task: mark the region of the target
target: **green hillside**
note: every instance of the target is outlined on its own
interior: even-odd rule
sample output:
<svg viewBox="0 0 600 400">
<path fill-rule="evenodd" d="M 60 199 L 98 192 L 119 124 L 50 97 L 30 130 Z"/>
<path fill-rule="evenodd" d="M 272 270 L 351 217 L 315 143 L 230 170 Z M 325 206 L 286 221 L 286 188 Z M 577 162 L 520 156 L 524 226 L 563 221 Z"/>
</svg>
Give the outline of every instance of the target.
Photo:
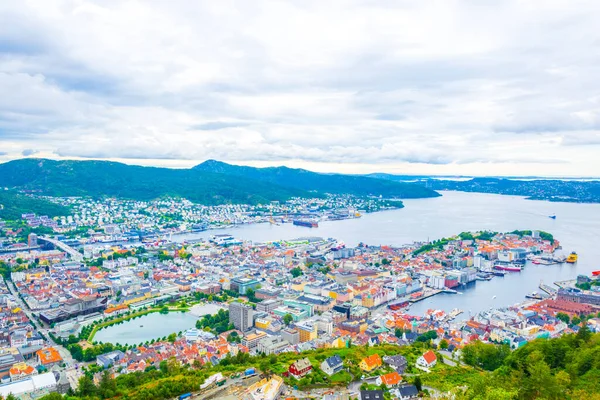
<svg viewBox="0 0 600 400">
<path fill-rule="evenodd" d="M 295 196 L 310 196 L 306 191 L 287 188 L 250 179 L 242 179 L 225 175 L 188 169 L 175 169 L 132 166 L 119 163 L 102 161 L 57 161 L 42 159 L 23 159 L 0 164 L 0 186 L 34 191 L 41 194 L 56 196 L 90 196 L 94 197 L 111 196 L 143 200 L 149 200 L 167 196 L 180 196 L 199 203 L 210 205 L 232 203 L 246 203 L 253 204 L 278 200 L 283 201 Z"/>
<path fill-rule="evenodd" d="M 298 381 L 291 378 L 285 378 L 286 385 L 297 386 L 300 390 L 312 388 L 330 388 L 336 391 L 346 387 L 350 381 L 359 381 L 362 373 L 358 367 L 360 360 L 368 355 L 377 354 L 381 356 L 401 354 L 408 360 L 408 367 L 403 375 L 404 383 L 422 383 L 422 396 L 445 393 L 444 398 L 459 400 L 532 400 L 536 399 L 555 400 L 600 400 L 600 334 L 592 334 L 586 329 L 576 335 L 568 335 L 554 339 L 538 339 L 512 352 L 505 346 L 477 343 L 467 345 L 463 350 L 463 357 L 460 366 L 451 366 L 450 361 L 437 352 L 438 363 L 428 374 L 414 367 L 416 359 L 431 347 L 429 342 L 416 342 L 408 347 L 386 344 L 371 346 L 353 346 L 349 348 L 324 348 L 297 353 L 251 356 L 247 353 L 240 352 L 235 356 L 226 358 L 217 365 L 182 366 L 173 360 L 161 362 L 159 368 L 150 365 L 145 371 L 121 375 L 114 379 L 105 374 L 96 386 L 89 375 L 81 378 L 77 392 L 69 399 L 107 399 L 111 398 L 144 399 L 170 399 L 188 392 L 197 392 L 206 378 L 218 372 L 230 377 L 252 366 L 265 374 L 281 374 L 295 361 L 306 357 L 313 366 L 313 372 Z M 328 378 L 319 368 L 321 361 L 337 353 L 342 359 L 346 369 Z M 375 376 L 385 373 L 386 367 L 373 372 Z M 52 400 L 59 397 L 50 395 L 41 399 Z"/>
<path fill-rule="evenodd" d="M 174 169 L 136 166 L 104 161 L 58 161 L 43 159 L 22 159 L 0 164 L 0 186 L 52 196 L 90 196 L 95 197 L 110 196 L 142 200 L 150 200 L 166 196 L 183 197 L 195 202 L 208 205 L 223 204 L 255 204 L 273 201 L 285 201 L 292 197 L 321 197 L 327 193 L 363 196 L 372 195 L 390 198 L 414 198 L 439 196 L 436 192 L 421 186 L 356 176 L 320 174 L 304 170 L 291 169 L 283 167 L 262 169 L 236 166 L 213 161 L 207 162 L 191 169 Z"/>
<path fill-rule="evenodd" d="M 13 220 L 20 219 L 22 214 L 27 213 L 35 213 L 39 215 L 46 215 L 50 217 L 60 216 L 69 214 L 69 209 L 46 200 L 40 199 L 6 190 L 0 190 L 0 219 Z"/>
<path fill-rule="evenodd" d="M 215 173 L 224 174 L 253 179 L 295 189 L 335 194 L 350 194 L 358 196 L 382 196 L 388 198 L 397 198 L 401 199 L 435 197 L 440 195 L 436 192 L 420 185 L 377 179 L 361 176 L 317 173 L 302 169 L 295 169 L 284 167 L 257 168 L 244 166 L 237 166 L 213 160 L 209 160 L 195 167 L 194 170 Z"/>
</svg>

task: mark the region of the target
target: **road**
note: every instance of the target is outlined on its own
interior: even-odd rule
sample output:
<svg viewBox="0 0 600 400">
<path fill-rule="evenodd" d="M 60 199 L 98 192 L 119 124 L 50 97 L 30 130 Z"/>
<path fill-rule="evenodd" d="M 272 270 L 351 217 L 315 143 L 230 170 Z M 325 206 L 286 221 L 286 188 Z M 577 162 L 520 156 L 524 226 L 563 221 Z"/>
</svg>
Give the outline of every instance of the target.
<svg viewBox="0 0 600 400">
<path fill-rule="evenodd" d="M 81 262 L 82 260 L 83 262 L 83 255 L 79 252 L 71 247 L 60 241 L 45 236 L 38 239 L 40 239 L 48 242 L 61 249 L 69 254 L 73 260 Z"/>
<path fill-rule="evenodd" d="M 443 356 L 444 360 L 443 359 L 444 363 L 450 366 L 455 367 L 457 366 L 457 362 L 456 361 L 452 359 L 452 353 L 448 352 L 449 351 L 440 350 L 439 353 Z"/>
</svg>

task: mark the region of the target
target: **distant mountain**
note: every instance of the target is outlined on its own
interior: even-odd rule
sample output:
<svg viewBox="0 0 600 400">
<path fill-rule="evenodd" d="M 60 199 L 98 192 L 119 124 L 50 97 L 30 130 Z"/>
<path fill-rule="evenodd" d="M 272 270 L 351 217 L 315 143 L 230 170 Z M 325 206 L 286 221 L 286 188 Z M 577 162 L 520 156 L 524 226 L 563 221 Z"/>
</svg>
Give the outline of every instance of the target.
<svg viewBox="0 0 600 400">
<path fill-rule="evenodd" d="M 32 193 L 53 196 L 90 196 L 95 197 L 110 196 L 142 200 L 150 200 L 166 196 L 183 197 L 195 202 L 208 205 L 236 203 L 258 204 L 273 201 L 284 201 L 292 197 L 322 197 L 325 193 L 382 196 L 390 198 L 411 198 L 439 196 L 436 192 L 420 186 L 355 176 L 322 174 L 283 167 L 262 169 L 235 166 L 215 161 L 209 161 L 191 169 L 175 169 L 135 166 L 105 161 L 59 161 L 43 159 L 22 159 L 0 164 L 0 186 Z"/>
<path fill-rule="evenodd" d="M 577 202 L 600 203 L 600 180 L 589 180 L 542 179 L 538 178 L 533 179 L 484 177 L 479 178 L 451 178 L 397 175 L 381 173 L 367 175 L 370 177 L 395 182 L 417 182 L 429 188 L 436 190 L 450 190 L 468 192 L 490 193 L 497 194 L 524 196 L 530 199 L 560 202 Z"/>
<path fill-rule="evenodd" d="M 22 214 L 29 213 L 36 213 L 39 215 L 45 215 L 51 217 L 67 215 L 69 214 L 69 209 L 60 205 L 51 202 L 47 200 L 32 197 L 6 190 L 0 190 L 0 219 L 13 220 L 20 219 Z"/>
<path fill-rule="evenodd" d="M 389 181 L 362 176 L 350 175 L 317 173 L 302 169 L 294 169 L 286 167 L 277 167 L 259 168 L 233 165 L 213 160 L 209 160 L 193 168 L 193 170 L 242 177 L 290 188 L 307 191 L 314 191 L 318 193 L 347 194 L 359 196 L 382 196 L 388 198 L 396 198 L 400 199 L 438 197 L 438 193 L 421 185 Z"/>
<path fill-rule="evenodd" d="M 199 203 L 208 205 L 230 203 L 243 203 L 254 204 L 276 200 L 283 201 L 296 196 L 315 196 L 303 190 L 283 187 L 250 179 L 241 179 L 232 176 L 189 169 L 176 169 L 133 166 L 119 163 L 102 161 L 58 161 L 43 159 L 22 159 L 0 164 L 0 187 L 7 187 L 25 191 L 53 196 L 90 196 L 95 197 L 110 196 L 142 200 L 149 200 L 166 196 L 180 196 Z"/>
</svg>

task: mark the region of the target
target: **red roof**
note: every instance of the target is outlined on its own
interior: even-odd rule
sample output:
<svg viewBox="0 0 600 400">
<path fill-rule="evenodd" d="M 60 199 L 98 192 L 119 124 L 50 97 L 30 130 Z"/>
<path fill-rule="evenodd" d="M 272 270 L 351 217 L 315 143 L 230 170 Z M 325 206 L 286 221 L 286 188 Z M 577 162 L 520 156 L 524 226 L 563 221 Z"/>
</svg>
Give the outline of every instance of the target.
<svg viewBox="0 0 600 400">
<path fill-rule="evenodd" d="M 437 358 L 435 354 L 432 350 L 429 350 L 429 351 L 423 354 L 423 357 L 428 364 L 430 364 L 437 360 Z"/>
<path fill-rule="evenodd" d="M 393 372 L 383 375 L 380 376 L 380 377 L 383 383 L 388 386 L 397 385 L 401 382 L 402 379 L 398 372 Z"/>
</svg>

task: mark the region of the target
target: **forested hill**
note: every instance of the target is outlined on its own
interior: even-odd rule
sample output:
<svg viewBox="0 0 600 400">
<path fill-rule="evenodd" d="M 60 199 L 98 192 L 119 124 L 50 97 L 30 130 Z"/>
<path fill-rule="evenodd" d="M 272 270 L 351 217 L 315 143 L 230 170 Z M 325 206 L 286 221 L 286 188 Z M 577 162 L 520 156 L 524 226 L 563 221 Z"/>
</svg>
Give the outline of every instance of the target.
<svg viewBox="0 0 600 400">
<path fill-rule="evenodd" d="M 389 181 L 354 175 L 330 174 L 318 173 L 302 169 L 294 169 L 286 167 L 277 167 L 259 168 L 233 165 L 213 160 L 209 160 L 193 168 L 194 170 L 235 176 L 253 179 L 294 189 L 324 193 L 341 194 L 350 194 L 360 196 L 366 196 L 370 195 L 404 199 L 411 198 L 439 197 L 438 193 L 421 185 L 408 183 Z"/>
<path fill-rule="evenodd" d="M 195 202 L 209 205 L 229 203 L 243 203 L 254 204 L 276 200 L 283 201 L 296 196 L 309 196 L 309 192 L 287 188 L 249 179 L 241 179 L 227 175 L 184 169 L 175 169 L 133 166 L 120 163 L 101 161 L 56 161 L 44 159 L 23 159 L 0 164 L 0 187 L 14 188 L 52 196 L 90 196 L 94 197 L 111 196 L 141 200 L 149 200 L 166 196 L 181 196 Z"/>
<path fill-rule="evenodd" d="M 410 198 L 439 196 L 436 192 L 421 186 L 361 177 L 341 175 L 328 175 L 286 168 L 262 169 L 239 167 L 217 162 L 206 163 L 191 169 L 174 169 L 136 166 L 104 161 L 58 161 L 43 159 L 22 159 L 0 164 L 0 186 L 52 196 L 111 196 L 142 200 L 149 200 L 166 196 L 183 197 L 195 202 L 208 205 L 234 203 L 254 204 L 275 201 L 284 201 L 292 197 L 323 197 L 325 193 L 381 196 L 389 198 Z"/>
<path fill-rule="evenodd" d="M 0 219 L 11 220 L 20 219 L 22 214 L 27 213 L 36 213 L 39 215 L 45 215 L 51 217 L 67 215 L 69 214 L 69 209 L 60 205 L 51 202 L 47 200 L 32 197 L 6 190 L 0 190 Z"/>
<path fill-rule="evenodd" d="M 490 177 L 455 180 L 421 176 L 406 176 L 378 173 L 368 175 L 368 177 L 397 182 L 417 182 L 429 188 L 436 190 L 449 190 L 523 196 L 537 200 L 545 200 L 561 202 L 577 202 L 600 203 L 600 180 L 577 180 L 543 179 L 494 178 Z"/>
</svg>

